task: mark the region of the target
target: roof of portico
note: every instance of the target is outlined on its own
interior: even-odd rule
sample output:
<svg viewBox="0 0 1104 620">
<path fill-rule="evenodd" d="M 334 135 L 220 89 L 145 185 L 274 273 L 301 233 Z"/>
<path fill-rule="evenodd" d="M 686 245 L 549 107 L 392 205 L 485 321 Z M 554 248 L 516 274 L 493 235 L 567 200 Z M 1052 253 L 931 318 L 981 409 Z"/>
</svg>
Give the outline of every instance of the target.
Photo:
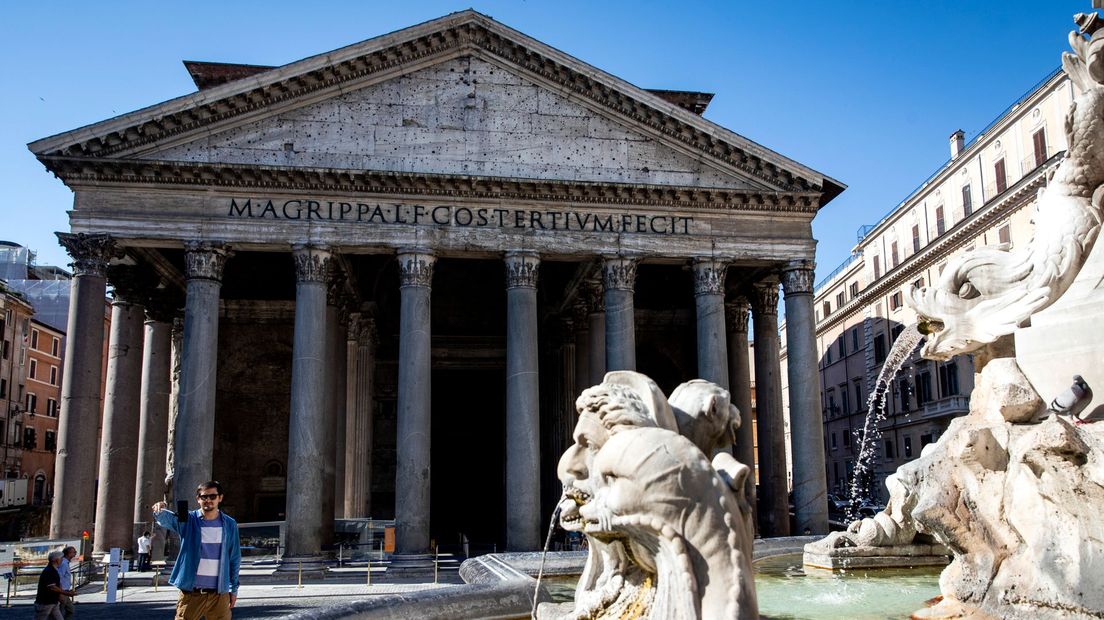
<svg viewBox="0 0 1104 620">
<path fill-rule="evenodd" d="M 191 136 L 218 131 L 270 113 L 352 90 L 367 81 L 399 76 L 458 56 L 471 55 L 508 67 L 535 81 L 553 87 L 608 117 L 646 132 L 658 141 L 691 152 L 717 170 L 748 179 L 774 191 L 792 194 L 818 194 L 821 207 L 845 189 L 843 184 L 682 108 L 667 97 L 635 86 L 531 38 L 473 10 L 466 10 L 276 68 L 250 67 L 250 71 L 232 72 L 241 77 L 190 94 L 107 120 L 33 142 L 27 146 L 52 171 L 65 179 L 65 171 L 124 161 L 155 163 L 142 155 Z M 214 76 L 215 81 L 233 76 Z"/>
</svg>

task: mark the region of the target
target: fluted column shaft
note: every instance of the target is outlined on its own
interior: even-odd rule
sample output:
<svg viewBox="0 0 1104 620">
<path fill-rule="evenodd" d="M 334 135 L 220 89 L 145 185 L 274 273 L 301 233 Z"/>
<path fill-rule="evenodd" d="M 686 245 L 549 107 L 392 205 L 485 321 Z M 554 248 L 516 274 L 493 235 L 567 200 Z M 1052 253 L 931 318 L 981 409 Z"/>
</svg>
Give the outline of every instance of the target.
<svg viewBox="0 0 1104 620">
<path fill-rule="evenodd" d="M 604 258 L 603 263 L 603 272 L 606 332 L 606 371 L 623 370 L 636 370 L 634 302 L 633 298 L 637 265 L 637 260 L 618 256 Z"/>
<path fill-rule="evenodd" d="M 506 255 L 507 310 L 506 413 L 506 543 L 508 551 L 531 551 L 539 549 L 540 477 L 539 465 L 540 447 L 540 408 L 539 403 L 537 286 L 539 259 L 534 253 L 512 252 Z"/>
<path fill-rule="evenodd" d="M 175 501 L 185 501 L 194 506 L 196 486 L 213 477 L 213 451 L 215 420 L 215 397 L 217 378 L 217 359 L 219 302 L 222 274 L 230 251 L 221 243 L 191 242 L 185 245 L 186 283 L 186 297 L 179 391 L 178 414 L 174 432 L 173 493 Z"/>
<path fill-rule="evenodd" d="M 172 326 L 165 316 L 146 319 L 142 366 L 140 413 L 138 440 L 138 458 L 132 531 L 131 536 L 132 545 L 143 531 L 155 532 L 150 516 L 150 507 L 163 498 L 168 432 L 168 421 L 171 390 L 171 338 Z M 154 544 L 151 552 L 160 547 L 163 552 L 163 545 Z"/>
<path fill-rule="evenodd" d="M 710 259 L 694 260 L 693 269 L 695 291 L 698 377 L 715 383 L 727 389 L 729 385 L 727 347 L 725 332 L 725 316 L 724 299 L 727 264 L 721 261 Z"/>
<path fill-rule="evenodd" d="M 326 435 L 332 435 L 324 396 L 327 346 L 327 280 L 332 256 L 327 249 L 314 246 L 296 246 L 293 250 L 297 277 L 293 345 L 289 433 L 285 564 L 296 563 L 306 557 L 318 557 L 323 543 L 323 506 L 325 471 L 328 462 L 332 465 L 332 455 L 328 458 L 326 452 Z"/>
<path fill-rule="evenodd" d="M 371 516 L 371 492 L 372 428 L 374 404 L 373 395 L 373 379 L 376 339 L 375 322 L 373 316 L 361 315 L 351 320 L 347 337 L 347 357 L 350 373 L 354 379 L 348 386 L 346 462 L 348 467 L 345 483 L 345 518 L 363 518 Z"/>
<path fill-rule="evenodd" d="M 100 415 L 100 398 L 104 328 L 105 271 L 107 263 L 117 252 L 116 244 L 109 236 L 58 233 L 59 241 L 74 259 L 67 329 L 67 343 L 63 366 L 59 423 L 58 449 L 55 462 L 55 492 L 50 525 L 50 537 L 55 539 L 75 537 L 92 528 L 94 509 L 96 444 Z"/>
<path fill-rule="evenodd" d="M 423 554 L 430 551 L 431 379 L 431 286 L 435 257 L 426 251 L 400 251 L 398 258 L 400 273 L 400 328 L 397 417 L 396 528 L 396 553 L 406 555 Z"/>
<path fill-rule="evenodd" d="M 726 305 L 728 322 L 729 387 L 733 403 L 741 414 L 741 425 L 738 429 L 734 455 L 737 460 L 751 468 L 752 474 L 748 476 L 745 485 L 746 496 L 752 508 L 752 514 L 757 514 L 756 508 L 757 502 L 755 491 L 755 437 L 753 413 L 748 331 L 749 305 L 745 297 L 739 297 Z M 758 519 L 755 526 L 758 530 Z"/>
<path fill-rule="evenodd" d="M 782 273 L 787 331 L 787 360 L 791 441 L 793 460 L 793 480 L 796 533 L 826 534 L 828 530 L 828 512 L 821 404 L 813 300 L 814 264 L 810 261 L 788 263 Z"/>
<path fill-rule="evenodd" d="M 588 332 L 588 360 L 587 367 L 589 378 L 579 392 L 588 387 L 599 384 L 603 381 L 606 370 L 606 343 L 607 337 L 605 307 L 604 285 L 599 281 L 588 283 L 587 293 L 588 312 L 587 316 Z"/>
<path fill-rule="evenodd" d="M 772 280 L 754 285 L 753 317 L 754 323 L 756 401 L 758 418 L 759 486 L 760 531 L 764 537 L 789 536 L 787 473 L 784 428 L 781 398 L 780 358 L 777 315 L 778 283 Z"/>
</svg>

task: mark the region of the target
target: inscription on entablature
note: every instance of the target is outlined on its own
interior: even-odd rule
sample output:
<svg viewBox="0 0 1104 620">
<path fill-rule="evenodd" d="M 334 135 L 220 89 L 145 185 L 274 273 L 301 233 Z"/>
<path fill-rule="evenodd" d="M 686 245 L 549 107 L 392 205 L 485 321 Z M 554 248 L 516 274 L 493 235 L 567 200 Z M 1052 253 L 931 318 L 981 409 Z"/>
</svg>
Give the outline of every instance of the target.
<svg viewBox="0 0 1104 620">
<path fill-rule="evenodd" d="M 632 233 L 666 235 L 692 235 L 693 218 L 688 216 L 648 213 L 603 213 L 574 210 L 547 210 L 439 205 L 369 203 L 306 199 L 279 200 L 260 198 L 227 198 L 227 217 L 237 219 L 298 220 L 379 224 L 473 228 L 527 229 L 555 231 L 576 231 L 600 233 Z"/>
</svg>

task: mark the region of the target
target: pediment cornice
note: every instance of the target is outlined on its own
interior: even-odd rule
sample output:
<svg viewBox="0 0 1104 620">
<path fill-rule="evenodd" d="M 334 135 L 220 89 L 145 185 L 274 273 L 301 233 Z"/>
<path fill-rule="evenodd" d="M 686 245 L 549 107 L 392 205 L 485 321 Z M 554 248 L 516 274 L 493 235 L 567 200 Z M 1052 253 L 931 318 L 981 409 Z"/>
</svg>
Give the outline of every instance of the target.
<svg viewBox="0 0 1104 620">
<path fill-rule="evenodd" d="M 70 186 L 115 184 L 128 186 L 215 187 L 246 190 L 303 191 L 374 196 L 436 197 L 458 199 L 556 202 L 576 204 L 611 205 L 800 214 L 812 217 L 819 207 L 820 192 L 737 190 L 693 187 L 524 179 L 497 177 L 290 167 L 252 166 L 165 161 L 111 159 L 54 156 L 41 158 L 56 175 Z"/>
<path fill-rule="evenodd" d="M 266 110 L 296 105 L 296 100 L 313 100 L 329 92 L 344 92 L 371 80 L 401 74 L 458 56 L 475 55 L 509 67 L 572 96 L 607 115 L 654 135 L 657 139 L 708 159 L 719 168 L 757 180 L 775 189 L 791 192 L 821 191 L 821 205 L 844 189 L 839 183 L 641 89 L 590 66 L 474 11 L 466 11 L 307 59 L 30 144 L 29 148 L 45 162 L 52 157 L 104 158 L 125 157 L 192 134 L 198 134 L 263 114 Z"/>
</svg>

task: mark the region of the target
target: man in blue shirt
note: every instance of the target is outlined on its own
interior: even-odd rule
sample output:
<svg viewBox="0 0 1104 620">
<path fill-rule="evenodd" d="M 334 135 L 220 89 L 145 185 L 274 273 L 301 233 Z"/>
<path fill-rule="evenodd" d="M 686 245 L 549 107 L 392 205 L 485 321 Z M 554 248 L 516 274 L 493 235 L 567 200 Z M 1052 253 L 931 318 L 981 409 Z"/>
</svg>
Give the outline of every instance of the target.
<svg viewBox="0 0 1104 620">
<path fill-rule="evenodd" d="M 179 521 L 175 513 L 168 510 L 166 502 L 159 502 L 152 507 L 157 523 L 181 536 L 180 549 L 170 579 L 170 584 L 182 590 L 177 606 L 175 620 L 229 620 L 237 599 L 241 553 L 236 520 L 218 510 L 223 497 L 220 483 L 212 480 L 199 485 L 196 495 L 200 508 L 188 513 L 185 521 Z"/>
<path fill-rule="evenodd" d="M 62 551 L 62 557 L 60 565 L 58 569 L 60 579 L 61 589 L 68 591 L 72 591 L 72 577 L 70 561 L 77 555 L 76 547 L 70 546 L 66 546 Z M 73 596 L 63 595 L 60 598 L 59 605 L 65 618 L 68 619 L 74 615 L 75 609 Z"/>
</svg>

